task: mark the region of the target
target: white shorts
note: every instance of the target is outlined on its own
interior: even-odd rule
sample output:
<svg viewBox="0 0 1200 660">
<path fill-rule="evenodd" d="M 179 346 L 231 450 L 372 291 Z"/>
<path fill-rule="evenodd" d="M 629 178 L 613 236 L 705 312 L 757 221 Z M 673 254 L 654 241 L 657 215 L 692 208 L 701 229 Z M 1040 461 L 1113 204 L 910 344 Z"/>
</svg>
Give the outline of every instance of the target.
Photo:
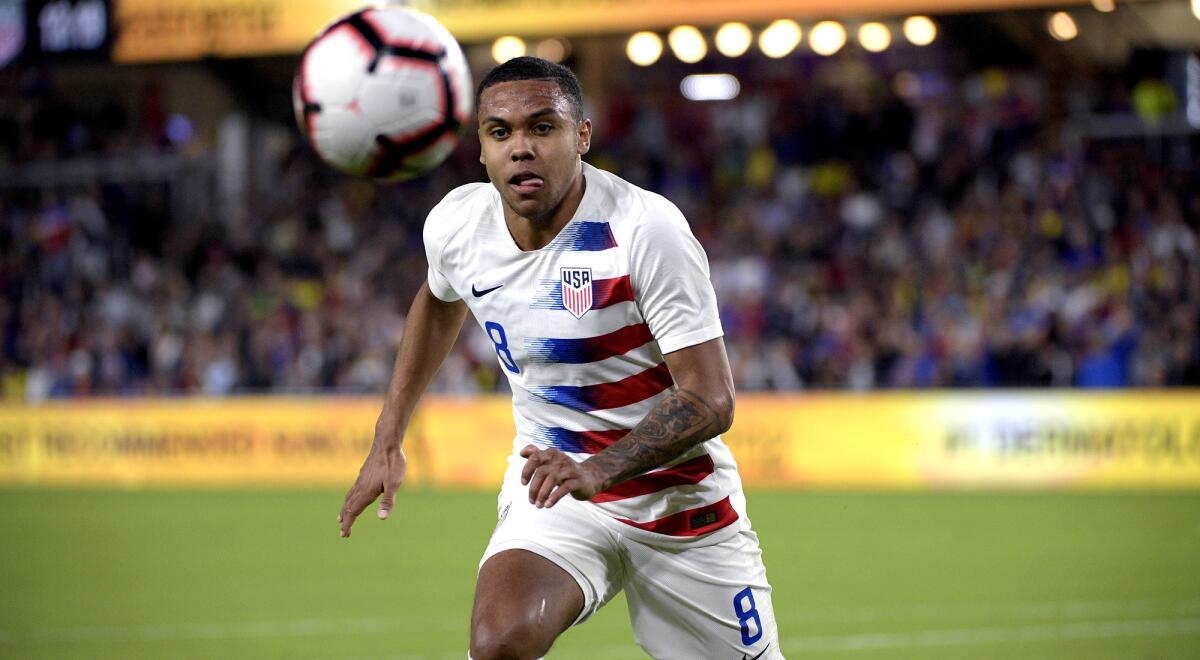
<svg viewBox="0 0 1200 660">
<path fill-rule="evenodd" d="M 624 588 L 635 639 L 646 653 L 659 660 L 782 660 L 771 596 L 756 534 L 746 527 L 717 544 L 667 546 L 646 544 L 621 533 L 622 524 L 604 515 L 589 504 L 567 496 L 550 509 L 537 509 L 528 502 L 528 488 L 519 482 L 524 459 L 512 456 L 498 500 L 499 521 L 479 565 L 504 550 L 521 549 L 543 556 L 565 570 L 577 581 L 584 595 L 584 608 L 575 623 L 580 624 Z"/>
</svg>

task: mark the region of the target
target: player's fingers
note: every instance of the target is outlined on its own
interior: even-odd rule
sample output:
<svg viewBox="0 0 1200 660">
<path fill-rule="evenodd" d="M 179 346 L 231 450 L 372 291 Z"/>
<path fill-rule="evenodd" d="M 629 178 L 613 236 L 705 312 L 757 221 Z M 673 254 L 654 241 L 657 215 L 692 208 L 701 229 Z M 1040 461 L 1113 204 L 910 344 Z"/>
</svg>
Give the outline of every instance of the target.
<svg viewBox="0 0 1200 660">
<path fill-rule="evenodd" d="M 353 525 L 356 514 L 351 511 L 350 501 L 348 499 L 338 516 L 339 529 L 341 537 L 347 537 L 351 526 Z"/>
<path fill-rule="evenodd" d="M 384 487 L 378 510 L 378 517 L 382 520 L 386 520 L 394 507 L 396 492 L 398 484 L 389 484 Z"/>
<path fill-rule="evenodd" d="M 342 524 L 346 516 L 346 512 L 348 508 L 355 489 L 352 487 L 346 494 L 343 501 L 343 505 L 339 511 L 337 518 L 337 523 Z"/>
<path fill-rule="evenodd" d="M 340 525 L 346 516 L 346 512 L 351 508 L 352 502 L 361 486 L 361 474 L 359 479 L 347 490 L 343 501 L 343 505 L 337 517 L 337 521 Z"/>
<path fill-rule="evenodd" d="M 343 504 L 339 517 L 344 517 L 347 512 L 352 512 L 355 510 L 356 502 L 361 498 L 360 493 L 362 487 L 361 482 L 357 482 L 346 495 Z"/>
<path fill-rule="evenodd" d="M 522 457 L 528 458 L 536 452 L 538 451 L 538 447 L 532 444 L 528 444 L 521 449 L 519 453 Z"/>
<path fill-rule="evenodd" d="M 344 511 L 343 514 L 339 516 L 340 528 L 340 536 L 344 538 L 350 537 L 351 533 L 351 529 L 356 519 L 356 515 Z"/>
<path fill-rule="evenodd" d="M 530 503 L 536 505 L 537 503 L 537 496 L 543 484 L 547 477 L 547 470 L 543 468 L 535 472 L 529 480 L 529 484 L 528 495 Z"/>
<path fill-rule="evenodd" d="M 551 508 L 560 501 L 566 494 L 570 493 L 579 487 L 579 480 L 572 478 L 564 481 L 549 495 L 545 503 L 545 508 Z"/>
<path fill-rule="evenodd" d="M 529 483 L 535 472 L 542 460 L 543 454 L 535 448 L 532 452 L 526 452 L 534 446 L 530 445 L 522 450 L 522 456 L 526 457 L 527 461 L 522 470 L 522 484 L 524 485 Z"/>
<path fill-rule="evenodd" d="M 341 530 L 341 536 L 346 537 L 350 536 L 350 529 L 358 516 L 378 495 L 378 491 L 372 493 L 357 485 L 348 496 L 340 516 Z"/>
<path fill-rule="evenodd" d="M 535 499 L 535 505 L 540 508 L 545 506 L 545 503 L 550 495 L 563 479 L 560 466 L 552 465 L 547 467 L 539 472 L 544 475 Z"/>
</svg>

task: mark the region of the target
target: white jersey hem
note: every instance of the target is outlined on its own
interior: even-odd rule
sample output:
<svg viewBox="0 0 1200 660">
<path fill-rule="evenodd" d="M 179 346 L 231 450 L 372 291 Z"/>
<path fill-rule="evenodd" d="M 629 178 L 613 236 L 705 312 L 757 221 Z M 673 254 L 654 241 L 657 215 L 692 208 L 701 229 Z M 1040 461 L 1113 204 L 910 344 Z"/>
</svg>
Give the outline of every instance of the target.
<svg viewBox="0 0 1200 660">
<path fill-rule="evenodd" d="M 661 354 L 666 354 L 706 342 L 723 336 L 723 329 L 719 323 L 678 335 L 662 338 L 657 340 Z"/>
</svg>

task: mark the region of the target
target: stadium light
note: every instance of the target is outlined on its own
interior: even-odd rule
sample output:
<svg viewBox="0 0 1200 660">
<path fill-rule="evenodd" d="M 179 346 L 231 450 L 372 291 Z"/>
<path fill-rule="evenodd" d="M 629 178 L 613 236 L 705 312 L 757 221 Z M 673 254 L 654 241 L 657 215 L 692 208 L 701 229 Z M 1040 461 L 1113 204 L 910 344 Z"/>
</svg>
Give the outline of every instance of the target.
<svg viewBox="0 0 1200 660">
<path fill-rule="evenodd" d="M 815 25 L 810 33 L 810 44 L 814 52 L 820 55 L 828 56 L 837 52 L 846 44 L 847 34 L 843 26 L 835 21 L 822 21 Z"/>
<path fill-rule="evenodd" d="M 932 43 L 936 39 L 937 31 L 936 24 L 929 18 L 925 16 L 912 16 L 905 20 L 903 26 L 903 31 L 907 40 L 911 43 L 918 46 L 926 46 Z"/>
<path fill-rule="evenodd" d="M 639 66 L 648 66 L 653 64 L 661 57 L 663 50 L 663 44 L 661 39 L 657 34 L 650 32 L 638 32 L 631 36 L 627 43 L 626 54 L 633 63 Z"/>
<path fill-rule="evenodd" d="M 513 58 L 525 55 L 527 51 L 527 46 L 525 41 L 518 37 L 514 36 L 501 36 L 495 40 L 492 46 L 491 53 L 494 60 L 498 63 L 503 63 Z"/>
<path fill-rule="evenodd" d="M 758 41 L 761 51 L 770 58 L 781 58 L 791 53 L 800 44 L 802 37 L 802 32 L 798 23 L 789 19 L 779 19 L 770 24 L 760 35 Z"/>
<path fill-rule="evenodd" d="M 674 28 L 668 33 L 668 42 L 673 52 L 678 59 L 686 63 L 696 63 L 703 59 L 707 53 L 707 45 L 703 36 L 696 27 L 689 25 L 682 25 Z"/>
<path fill-rule="evenodd" d="M 1200 0 L 1192 0 L 1191 3 L 1192 12 L 1197 19 L 1200 20 Z"/>
<path fill-rule="evenodd" d="M 1059 41 L 1068 41 L 1078 37 L 1078 28 L 1073 18 L 1066 12 L 1059 11 L 1051 15 L 1048 21 L 1048 29 L 1052 37 Z"/>
<path fill-rule="evenodd" d="M 729 74 L 693 74 L 685 77 L 680 84 L 680 90 L 684 97 L 693 101 L 705 101 L 730 100 L 737 97 L 740 92 L 740 83 L 737 78 Z"/>
<path fill-rule="evenodd" d="M 1091 0 L 1092 5 L 1098 12 L 1109 13 L 1116 10 L 1115 0 Z"/>
<path fill-rule="evenodd" d="M 874 53 L 882 52 L 890 46 L 892 38 L 889 28 L 884 24 L 877 22 L 870 22 L 862 24 L 857 32 L 858 41 L 863 48 L 868 51 Z"/>
<path fill-rule="evenodd" d="M 553 38 L 549 38 L 540 41 L 535 48 L 535 54 L 541 58 L 553 62 L 562 62 L 570 52 L 570 44 L 565 39 Z"/>
<path fill-rule="evenodd" d="M 716 48 L 723 55 L 730 57 L 738 57 L 744 54 L 749 48 L 753 40 L 751 30 L 745 23 L 735 22 L 729 22 L 720 26 L 714 38 Z"/>
</svg>

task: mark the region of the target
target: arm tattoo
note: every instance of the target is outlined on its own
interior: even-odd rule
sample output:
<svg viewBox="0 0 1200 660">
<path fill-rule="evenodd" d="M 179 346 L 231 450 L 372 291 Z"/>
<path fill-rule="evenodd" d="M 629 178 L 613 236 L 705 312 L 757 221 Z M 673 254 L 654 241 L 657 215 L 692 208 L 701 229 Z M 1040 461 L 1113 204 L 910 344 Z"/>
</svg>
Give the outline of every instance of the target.
<svg viewBox="0 0 1200 660">
<path fill-rule="evenodd" d="M 660 466 L 684 453 L 695 445 L 718 435 L 723 427 L 721 418 L 701 397 L 685 389 L 679 389 L 661 402 L 628 434 L 601 452 L 587 460 L 605 476 L 599 490 L 604 490 L 628 479 Z"/>
</svg>

